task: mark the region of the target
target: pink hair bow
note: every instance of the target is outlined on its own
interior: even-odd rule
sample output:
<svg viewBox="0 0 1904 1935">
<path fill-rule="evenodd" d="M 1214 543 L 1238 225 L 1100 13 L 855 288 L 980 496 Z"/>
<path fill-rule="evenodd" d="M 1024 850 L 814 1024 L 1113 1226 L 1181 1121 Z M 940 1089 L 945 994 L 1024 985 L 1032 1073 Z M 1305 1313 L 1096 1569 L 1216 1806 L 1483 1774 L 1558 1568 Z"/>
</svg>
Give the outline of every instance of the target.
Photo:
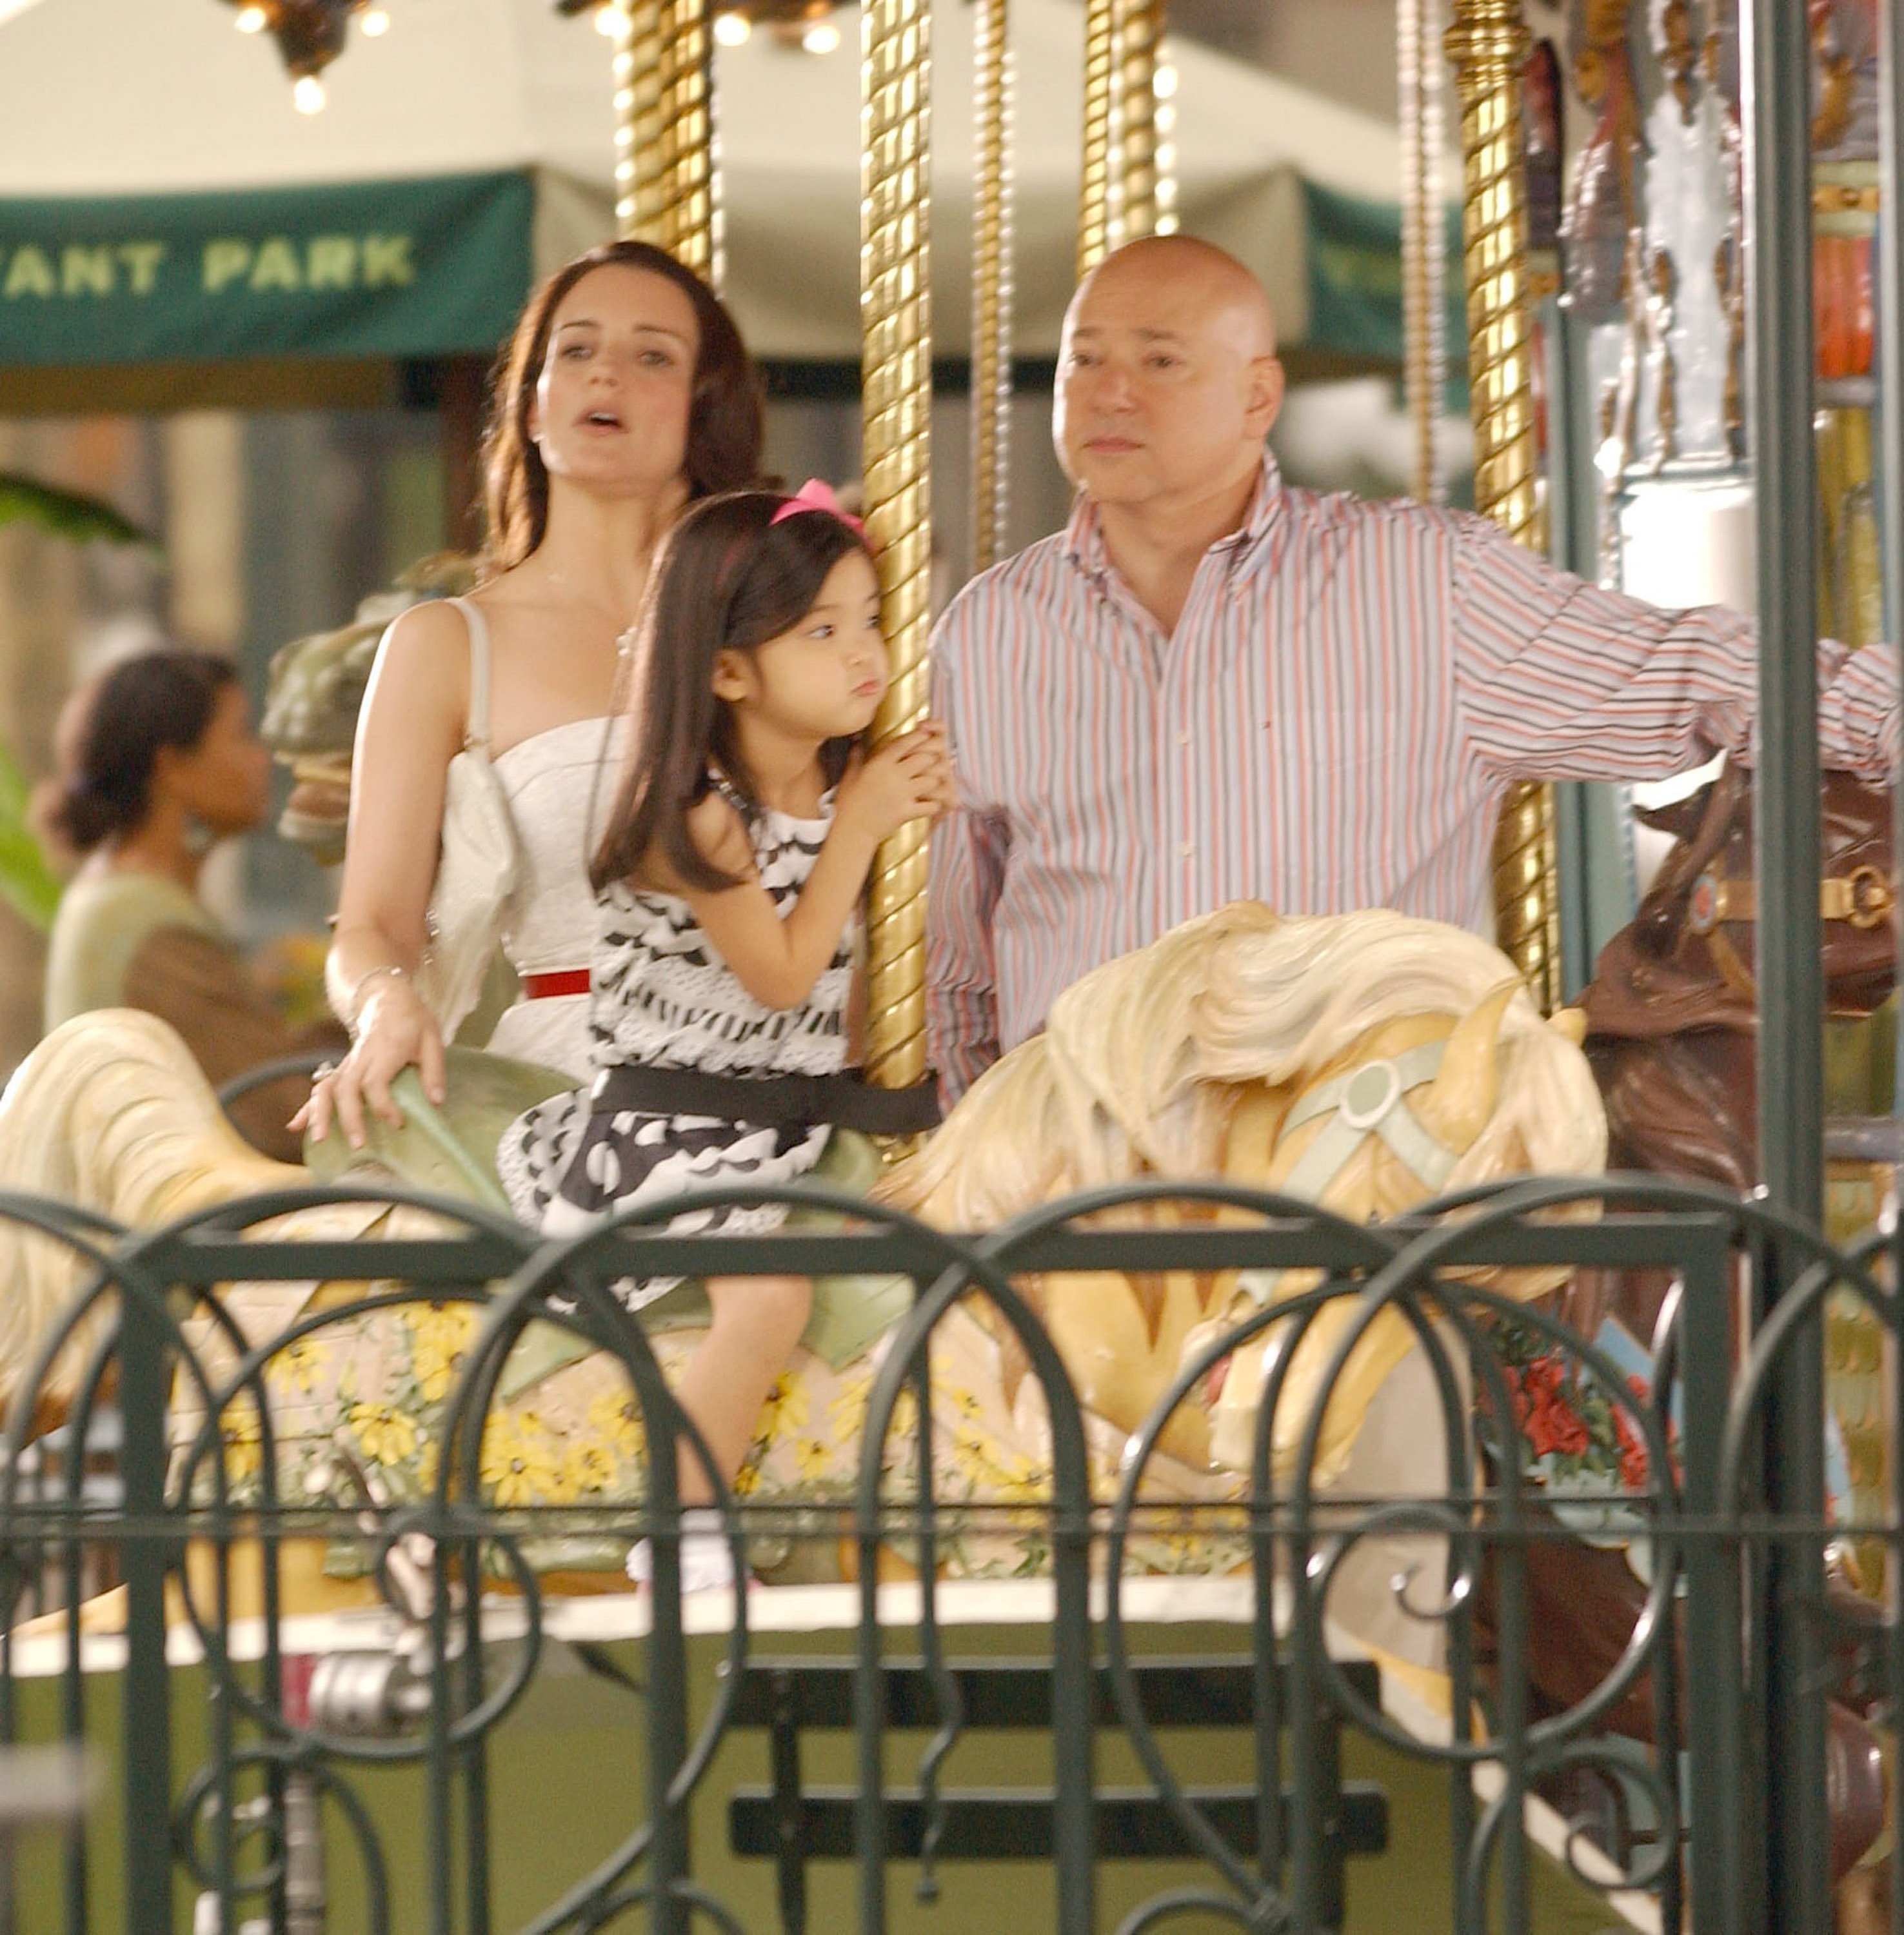
<svg viewBox="0 0 1904 1935">
<path fill-rule="evenodd" d="M 799 513 L 818 511 L 831 515 L 856 532 L 864 533 L 863 521 L 845 511 L 831 486 L 822 479 L 810 478 L 778 509 L 770 520 L 770 527 Z"/>
</svg>

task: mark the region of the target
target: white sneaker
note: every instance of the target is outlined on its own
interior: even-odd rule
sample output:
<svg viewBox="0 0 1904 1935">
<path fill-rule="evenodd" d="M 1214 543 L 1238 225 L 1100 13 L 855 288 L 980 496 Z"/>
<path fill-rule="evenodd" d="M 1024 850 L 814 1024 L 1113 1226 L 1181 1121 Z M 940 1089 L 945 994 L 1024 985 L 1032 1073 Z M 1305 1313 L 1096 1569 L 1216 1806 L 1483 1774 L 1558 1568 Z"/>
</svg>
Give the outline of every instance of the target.
<svg viewBox="0 0 1904 1935">
<path fill-rule="evenodd" d="M 732 1588 L 735 1582 L 732 1547 L 718 1511 L 704 1508 L 689 1510 L 683 1514 L 680 1559 L 681 1589 L 683 1595 Z M 652 1584 L 652 1542 L 644 1538 L 632 1547 L 626 1564 L 628 1577 L 638 1586 Z"/>
</svg>

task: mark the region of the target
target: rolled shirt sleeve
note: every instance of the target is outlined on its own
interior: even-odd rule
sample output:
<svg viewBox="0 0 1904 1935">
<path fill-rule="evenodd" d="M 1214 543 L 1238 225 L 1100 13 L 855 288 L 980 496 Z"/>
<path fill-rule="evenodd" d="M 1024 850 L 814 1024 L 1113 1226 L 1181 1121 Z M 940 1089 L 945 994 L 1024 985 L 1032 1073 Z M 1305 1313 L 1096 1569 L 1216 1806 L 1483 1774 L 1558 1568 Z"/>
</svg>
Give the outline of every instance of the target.
<svg viewBox="0 0 1904 1935">
<path fill-rule="evenodd" d="M 1751 620 L 1718 606 L 1667 611 L 1567 575 L 1482 520 L 1464 519 L 1456 564 L 1454 672 L 1464 734 L 1470 753 L 1500 778 L 1642 780 L 1668 776 L 1723 750 L 1751 761 L 1757 699 L 1757 636 Z M 1891 644 L 1876 643 L 1857 652 L 1829 639 L 1818 645 L 1821 754 L 1824 766 L 1887 783 L 1899 759 L 1898 654 Z"/>
</svg>

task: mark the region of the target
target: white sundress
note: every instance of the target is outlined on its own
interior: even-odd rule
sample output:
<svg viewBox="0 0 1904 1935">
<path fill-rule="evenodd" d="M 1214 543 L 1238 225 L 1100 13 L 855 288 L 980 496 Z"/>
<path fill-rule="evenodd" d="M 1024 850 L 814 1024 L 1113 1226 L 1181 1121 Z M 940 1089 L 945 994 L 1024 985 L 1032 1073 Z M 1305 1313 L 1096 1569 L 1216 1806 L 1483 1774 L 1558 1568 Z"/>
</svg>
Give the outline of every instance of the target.
<svg viewBox="0 0 1904 1935">
<path fill-rule="evenodd" d="M 497 1152 L 499 1178 L 515 1214 L 550 1235 L 579 1232 L 615 1210 L 665 1199 L 683 1190 L 739 1182 L 783 1182 L 808 1173 L 820 1160 L 831 1132 L 827 1124 L 762 1125 L 699 1115 L 592 1111 L 593 1092 L 613 1070 L 628 1065 L 662 1067 L 745 1077 L 837 1074 L 846 1065 L 846 1009 L 856 953 L 857 922 L 852 922 L 804 1001 L 789 1010 L 768 1009 L 748 993 L 706 938 L 683 899 L 617 883 L 602 894 L 589 1016 L 594 1082 L 532 1106 L 505 1131 Z M 831 795 L 814 819 L 741 807 L 761 882 L 783 918 L 810 876 L 831 825 Z M 780 1205 L 729 1208 L 674 1219 L 674 1229 L 765 1230 L 780 1226 L 786 1212 Z M 630 1309 L 651 1303 L 679 1280 L 657 1278 L 615 1286 Z"/>
</svg>

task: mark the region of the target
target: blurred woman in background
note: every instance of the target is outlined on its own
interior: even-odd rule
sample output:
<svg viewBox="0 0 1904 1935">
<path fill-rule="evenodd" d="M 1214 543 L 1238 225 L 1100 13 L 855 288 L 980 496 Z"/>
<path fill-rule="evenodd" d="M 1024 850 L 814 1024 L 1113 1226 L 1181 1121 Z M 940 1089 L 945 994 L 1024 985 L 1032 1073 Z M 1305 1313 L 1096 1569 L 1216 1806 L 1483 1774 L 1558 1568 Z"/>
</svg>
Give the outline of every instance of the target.
<svg viewBox="0 0 1904 1935">
<path fill-rule="evenodd" d="M 300 1031 L 287 1024 L 251 974 L 234 942 L 198 895 L 201 869 L 218 841 L 255 830 L 267 808 L 269 755 L 252 732 L 244 696 L 229 663 L 203 652 L 162 648 L 121 661 L 87 684 L 69 702 L 56 740 L 56 777 L 41 794 L 36 816 L 52 840 L 86 859 L 60 901 L 52 933 L 44 1007 L 48 1030 L 91 1010 L 129 1006 L 157 1015 L 177 1030 L 215 1088 L 261 1064 L 311 1049 L 341 1047 L 342 1031 L 329 1024 Z M 285 1126 L 307 1091 L 307 1078 L 292 1075 L 240 1098 L 233 1112 L 247 1137 L 267 1155 L 297 1161 L 299 1139 Z"/>
</svg>

